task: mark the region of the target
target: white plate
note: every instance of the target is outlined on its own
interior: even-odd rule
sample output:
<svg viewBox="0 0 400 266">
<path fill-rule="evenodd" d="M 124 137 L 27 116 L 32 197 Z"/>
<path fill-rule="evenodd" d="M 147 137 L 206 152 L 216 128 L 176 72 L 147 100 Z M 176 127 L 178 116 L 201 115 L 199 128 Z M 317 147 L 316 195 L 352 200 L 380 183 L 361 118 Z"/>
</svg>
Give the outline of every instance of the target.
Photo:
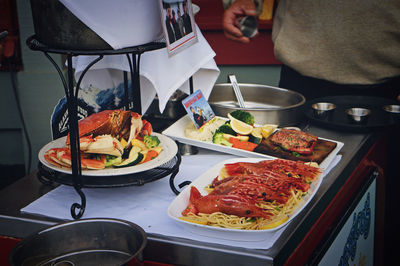
<svg viewBox="0 0 400 266">
<path fill-rule="evenodd" d="M 109 168 L 98 170 L 82 170 L 82 175 L 87 176 L 112 176 L 130 174 L 144 171 L 152 169 L 157 167 L 169 161 L 177 154 L 178 150 L 177 144 L 173 140 L 166 136 L 154 132 L 151 134 L 158 137 L 160 141 L 160 144 L 163 149 L 161 153 L 157 157 L 150 161 L 145 163 L 129 167 L 119 168 Z M 44 157 L 45 152 L 53 148 L 65 147 L 65 143 L 66 137 L 62 137 L 51 142 L 44 146 L 39 152 L 39 158 L 40 162 L 49 168 L 59 172 L 70 174 L 71 170 L 54 166 L 47 162 Z"/>
<path fill-rule="evenodd" d="M 190 117 L 186 115 L 162 132 L 162 134 L 166 135 L 179 141 L 183 143 L 225 153 L 231 154 L 244 157 L 252 157 L 273 158 L 277 158 L 272 156 L 256 152 L 253 152 L 244 150 L 221 145 L 210 142 L 201 141 L 192 139 L 186 137 L 184 131 L 187 124 L 192 123 Z M 335 149 L 324 159 L 319 166 L 324 171 L 330 164 L 333 160 L 344 144 L 341 142 L 323 138 L 319 138 L 321 139 L 333 142 L 337 144 Z M 227 118 L 218 117 L 225 120 Z"/>
<path fill-rule="evenodd" d="M 204 189 L 219 173 L 221 168 L 227 163 L 246 162 L 258 162 L 262 160 L 271 160 L 264 158 L 234 158 L 219 163 L 208 170 L 199 177 L 181 192 L 172 202 L 168 208 L 167 212 L 170 217 L 182 225 L 187 230 L 193 233 L 209 237 L 231 240 L 244 241 L 259 241 L 264 240 L 277 230 L 283 227 L 290 222 L 293 218 L 297 216 L 310 201 L 313 197 L 320 186 L 322 179 L 320 175 L 317 181 L 312 184 L 307 195 L 303 198 L 304 200 L 300 203 L 289 217 L 289 219 L 284 223 L 272 229 L 260 230 L 250 230 L 228 229 L 192 223 L 179 219 L 182 215 L 181 212 L 189 205 L 190 187 L 195 186 L 203 196 L 208 194 Z"/>
</svg>

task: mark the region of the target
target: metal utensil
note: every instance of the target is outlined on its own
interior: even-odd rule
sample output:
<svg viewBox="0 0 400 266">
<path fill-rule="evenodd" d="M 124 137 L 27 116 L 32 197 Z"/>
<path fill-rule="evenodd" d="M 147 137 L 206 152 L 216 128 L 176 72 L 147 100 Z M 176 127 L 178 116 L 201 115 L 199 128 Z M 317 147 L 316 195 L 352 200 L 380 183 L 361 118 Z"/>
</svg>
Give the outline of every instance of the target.
<svg viewBox="0 0 400 266">
<path fill-rule="evenodd" d="M 238 102 L 240 107 L 243 108 L 245 108 L 245 104 L 243 98 L 240 88 L 237 82 L 236 76 L 231 74 L 232 75 L 228 75 L 228 78 L 232 86 Z"/>
</svg>

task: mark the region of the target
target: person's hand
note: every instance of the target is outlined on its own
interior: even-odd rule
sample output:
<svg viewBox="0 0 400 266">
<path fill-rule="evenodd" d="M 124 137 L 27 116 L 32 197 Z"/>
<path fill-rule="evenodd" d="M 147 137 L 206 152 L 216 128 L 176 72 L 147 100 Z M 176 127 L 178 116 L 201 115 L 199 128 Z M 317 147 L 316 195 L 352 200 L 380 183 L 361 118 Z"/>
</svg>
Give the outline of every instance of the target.
<svg viewBox="0 0 400 266">
<path fill-rule="evenodd" d="M 225 10 L 223 17 L 223 28 L 225 36 L 229 39 L 235 41 L 243 43 L 249 43 L 250 39 L 242 34 L 238 21 L 241 17 L 248 16 L 256 16 L 257 12 L 256 11 L 255 5 L 253 0 L 236 0 L 229 8 Z"/>
</svg>

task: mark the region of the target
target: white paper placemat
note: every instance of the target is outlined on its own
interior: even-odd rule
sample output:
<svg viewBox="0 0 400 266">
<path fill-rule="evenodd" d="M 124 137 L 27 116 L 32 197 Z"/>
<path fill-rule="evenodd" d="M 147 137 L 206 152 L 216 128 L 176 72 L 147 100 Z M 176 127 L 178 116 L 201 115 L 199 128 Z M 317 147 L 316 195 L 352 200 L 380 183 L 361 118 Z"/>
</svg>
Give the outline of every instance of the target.
<svg viewBox="0 0 400 266">
<path fill-rule="evenodd" d="M 82 218 L 116 218 L 126 220 L 138 224 L 148 233 L 158 234 L 168 236 L 184 238 L 206 242 L 253 249 L 269 249 L 279 237 L 286 227 L 271 233 L 270 237 L 262 241 L 253 241 L 249 242 L 237 241 L 233 241 L 197 235 L 185 230 L 167 215 L 167 208 L 176 196 L 169 187 L 169 177 L 164 178 L 138 187 L 107 188 L 83 189 L 87 202 L 86 209 Z M 76 202 L 80 203 L 80 198 L 73 187 L 61 185 L 22 209 L 21 211 L 66 220 L 72 220 L 70 213 L 70 208 L 72 204 Z M 207 151 L 206 155 L 201 153 L 197 155 L 183 156 L 179 172 L 175 178 L 175 186 L 186 180 L 194 180 L 201 174 L 212 166 L 222 161 L 233 158 L 237 158 L 236 156 Z M 323 178 L 341 159 L 341 155 L 337 155 L 330 167 L 323 172 Z"/>
</svg>

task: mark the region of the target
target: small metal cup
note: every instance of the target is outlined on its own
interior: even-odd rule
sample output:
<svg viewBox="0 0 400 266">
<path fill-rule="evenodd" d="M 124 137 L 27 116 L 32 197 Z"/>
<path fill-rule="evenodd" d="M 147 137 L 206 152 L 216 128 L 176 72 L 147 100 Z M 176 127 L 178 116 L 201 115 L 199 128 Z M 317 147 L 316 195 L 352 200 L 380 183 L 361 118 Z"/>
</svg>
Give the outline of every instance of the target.
<svg viewBox="0 0 400 266">
<path fill-rule="evenodd" d="M 314 111 L 314 115 L 319 118 L 327 118 L 333 111 L 336 107 L 336 105 L 332 103 L 326 102 L 317 102 L 319 103 L 312 104 L 311 108 L 312 107 Z"/>
<path fill-rule="evenodd" d="M 255 36 L 258 32 L 258 25 L 257 18 L 253 16 L 247 16 L 238 20 L 238 21 L 240 25 L 240 29 L 245 37 L 251 38 Z"/>
<path fill-rule="evenodd" d="M 371 110 L 364 108 L 350 108 L 346 110 L 346 112 L 351 121 L 358 123 L 365 123 L 368 118 L 371 112 Z"/>
<path fill-rule="evenodd" d="M 188 144 L 184 144 L 180 143 L 179 146 L 179 151 L 182 156 L 189 155 L 194 155 L 198 153 L 199 151 L 197 147 Z"/>
<path fill-rule="evenodd" d="M 393 104 L 395 105 L 387 105 L 383 107 L 383 110 L 387 112 L 389 117 L 390 121 L 395 123 L 396 124 L 400 124 L 400 105 L 399 105 Z"/>
<path fill-rule="evenodd" d="M 394 114 L 400 114 L 400 105 L 387 105 L 382 108 L 387 112 Z"/>
</svg>

